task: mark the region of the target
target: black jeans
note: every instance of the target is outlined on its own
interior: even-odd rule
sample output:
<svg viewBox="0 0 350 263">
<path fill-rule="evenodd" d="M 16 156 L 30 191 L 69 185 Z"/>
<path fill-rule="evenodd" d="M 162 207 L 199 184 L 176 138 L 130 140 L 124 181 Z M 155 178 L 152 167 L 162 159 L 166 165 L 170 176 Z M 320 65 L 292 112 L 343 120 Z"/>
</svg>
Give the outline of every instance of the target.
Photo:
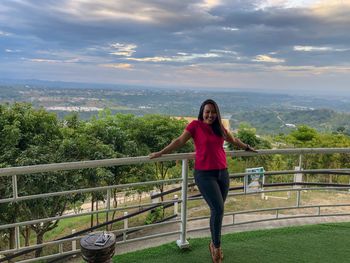
<svg viewBox="0 0 350 263">
<path fill-rule="evenodd" d="M 220 247 L 221 239 L 221 230 L 223 218 L 224 210 L 224 203 L 226 199 L 228 193 L 229 187 L 229 175 L 227 169 L 221 170 L 195 170 L 194 175 L 195 181 L 203 197 L 209 206 L 211 211 L 210 224 L 211 235 L 213 243 L 216 248 Z"/>
</svg>

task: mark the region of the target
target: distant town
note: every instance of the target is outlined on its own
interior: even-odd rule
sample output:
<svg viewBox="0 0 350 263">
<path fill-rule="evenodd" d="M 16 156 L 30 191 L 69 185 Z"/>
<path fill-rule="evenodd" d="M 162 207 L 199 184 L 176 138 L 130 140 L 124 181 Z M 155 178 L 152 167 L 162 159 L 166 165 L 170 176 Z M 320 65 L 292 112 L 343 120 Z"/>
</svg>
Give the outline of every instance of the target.
<svg viewBox="0 0 350 263">
<path fill-rule="evenodd" d="M 235 129 L 243 123 L 256 128 L 259 134 L 276 134 L 291 131 L 301 124 L 306 124 L 321 131 L 334 131 L 340 128 L 350 132 L 350 99 L 341 99 L 322 97 L 301 96 L 282 94 L 234 91 L 183 90 L 157 89 L 134 87 L 93 87 L 76 87 L 72 86 L 68 87 L 38 85 L 28 84 L 0 84 L 0 103 L 28 102 L 35 107 L 42 107 L 49 111 L 55 112 L 62 119 L 67 115 L 76 112 L 83 119 L 88 119 L 104 110 L 108 110 L 114 113 L 134 114 L 140 116 L 147 114 L 160 114 L 172 116 L 197 117 L 199 105 L 207 98 L 211 98 L 217 101 L 220 106 L 222 117 L 228 120 L 231 128 Z"/>
</svg>

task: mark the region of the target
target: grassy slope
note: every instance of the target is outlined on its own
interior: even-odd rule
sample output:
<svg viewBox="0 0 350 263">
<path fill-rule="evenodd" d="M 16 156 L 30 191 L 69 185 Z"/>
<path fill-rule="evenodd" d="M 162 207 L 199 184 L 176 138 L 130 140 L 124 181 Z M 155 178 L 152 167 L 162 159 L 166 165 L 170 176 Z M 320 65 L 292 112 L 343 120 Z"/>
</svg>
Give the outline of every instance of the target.
<svg viewBox="0 0 350 263">
<path fill-rule="evenodd" d="M 297 227 L 292 227 L 277 229 L 246 232 L 224 235 L 222 239 L 223 247 L 225 258 L 224 262 L 260 262 L 258 263 L 268 262 L 349 262 L 350 252 L 350 223 L 341 223 L 339 224 L 325 224 Z M 210 256 L 208 250 L 209 238 L 190 239 L 191 249 L 182 252 L 176 245 L 175 242 L 163 245 L 158 247 L 120 255 L 114 257 L 114 262 L 141 262 L 145 263 L 150 262 L 154 263 L 161 262 L 170 262 L 182 263 L 189 262 L 193 263 L 198 262 L 211 262 Z"/>
</svg>

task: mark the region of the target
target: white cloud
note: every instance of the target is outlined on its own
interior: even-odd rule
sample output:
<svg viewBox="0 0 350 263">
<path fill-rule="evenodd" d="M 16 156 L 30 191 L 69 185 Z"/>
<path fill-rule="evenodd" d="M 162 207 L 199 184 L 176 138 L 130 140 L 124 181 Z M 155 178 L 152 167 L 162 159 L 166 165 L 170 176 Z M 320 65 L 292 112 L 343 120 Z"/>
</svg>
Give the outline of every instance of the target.
<svg viewBox="0 0 350 263">
<path fill-rule="evenodd" d="M 201 58 L 213 58 L 220 57 L 220 55 L 219 54 L 211 53 L 198 54 L 194 53 L 195 54 L 190 54 L 182 52 L 178 52 L 178 56 L 169 56 L 171 57 L 165 56 L 146 57 L 142 58 L 126 58 L 129 60 L 143 62 L 186 62 Z"/>
<path fill-rule="evenodd" d="M 348 11 L 350 7 L 350 2 L 346 0 L 329 0 L 325 1 L 319 1 L 313 6 L 311 11 L 316 15 L 320 17 L 324 17 L 329 19 L 333 21 L 349 21 L 350 19 L 349 18 Z"/>
<path fill-rule="evenodd" d="M 137 4 L 133 4 L 127 5 L 122 1 L 116 1 L 94 0 L 95 1 L 87 0 L 79 0 L 75 1 L 66 1 L 66 4 L 58 4 L 50 8 L 56 13 L 59 13 L 67 15 L 73 19 L 76 19 L 84 21 L 97 21 L 116 20 L 130 20 L 144 22 L 151 22 L 154 20 L 150 12 L 144 8 L 141 3 Z"/>
<path fill-rule="evenodd" d="M 189 54 L 185 56 L 184 57 L 185 60 L 192 60 L 198 58 L 213 58 L 220 57 L 220 55 L 213 53 L 209 53 L 199 54 L 193 53 L 195 54 Z"/>
<path fill-rule="evenodd" d="M 25 58 L 23 59 L 28 60 L 32 62 L 43 63 L 76 63 L 80 61 L 78 58 L 65 60 L 49 59 L 36 58 L 32 59 L 28 59 Z"/>
<path fill-rule="evenodd" d="M 330 47 L 326 47 L 308 46 L 294 46 L 294 50 L 297 51 L 308 52 L 319 51 L 317 52 L 321 51 L 325 52 L 330 51 L 335 51 L 339 52 L 346 51 L 350 50 L 350 49 L 339 49 Z"/>
<path fill-rule="evenodd" d="M 286 61 L 283 59 L 273 58 L 267 55 L 258 55 L 251 61 L 259 62 L 276 63 L 282 63 Z"/>
<path fill-rule="evenodd" d="M 235 51 L 227 50 L 212 49 L 211 51 L 210 49 L 210 52 L 217 53 L 227 54 L 232 55 L 237 55 L 239 54 Z"/>
<path fill-rule="evenodd" d="M 347 74 L 350 70 L 350 66 L 319 66 L 319 67 L 311 65 L 297 66 L 292 66 L 276 65 L 271 68 L 272 71 L 276 71 L 289 73 L 297 75 L 307 75 L 311 74 L 316 75 L 337 74 Z"/>
<path fill-rule="evenodd" d="M 0 32 L 0 36 L 10 36 L 11 34 L 7 32 L 1 31 Z"/>
<path fill-rule="evenodd" d="M 160 62 L 173 61 L 174 59 L 170 57 L 162 57 L 154 56 L 156 57 L 152 57 L 136 58 L 126 58 L 129 60 L 141 62 Z"/>
<path fill-rule="evenodd" d="M 204 0 L 203 2 L 198 5 L 202 7 L 203 7 L 203 8 L 208 10 L 212 9 L 212 8 L 217 6 L 221 4 L 221 1 L 219 0 Z"/>
<path fill-rule="evenodd" d="M 78 50 L 73 50 L 55 49 L 51 48 L 47 49 L 36 50 L 33 54 L 37 59 L 49 60 L 53 63 L 78 63 L 101 64 L 109 62 L 105 56 L 96 55 L 94 52 L 99 52 L 100 48 L 96 48 L 86 48 Z M 104 48 L 103 51 L 107 51 Z"/>
<path fill-rule="evenodd" d="M 27 59 L 32 62 L 45 63 L 59 63 L 62 61 L 50 59 L 43 59 L 38 58 L 34 59 Z"/>
<path fill-rule="evenodd" d="M 258 7 L 262 9 L 267 8 L 272 8 L 276 7 L 281 8 L 294 8 L 309 7 L 314 6 L 320 3 L 322 1 L 318 0 L 265 0 L 259 2 Z"/>
<path fill-rule="evenodd" d="M 132 65 L 127 63 L 113 63 L 111 64 L 101 64 L 98 66 L 109 68 L 124 69 L 131 69 L 132 67 Z"/>
<path fill-rule="evenodd" d="M 22 51 L 20 50 L 15 50 L 9 49 L 5 49 L 5 52 L 10 53 L 17 53 Z"/>
<path fill-rule="evenodd" d="M 111 53 L 109 54 L 120 56 L 125 56 L 129 57 L 133 55 L 136 51 L 133 49 L 137 48 L 137 45 L 133 44 L 126 44 L 118 43 L 114 43 L 109 46 L 113 49 L 116 49 L 116 51 L 109 52 Z"/>
<path fill-rule="evenodd" d="M 222 27 L 222 30 L 227 31 L 239 31 L 239 28 L 227 27 Z"/>
<path fill-rule="evenodd" d="M 163 25 L 169 22 L 172 23 L 182 18 L 185 19 L 196 19 L 194 13 L 202 15 L 204 19 L 213 17 L 207 12 L 219 5 L 221 1 L 219 0 L 185 1 L 159 1 L 137 0 L 128 1 L 112 0 L 107 1 L 105 0 L 67 0 L 63 3 L 55 4 L 47 4 L 50 11 L 61 16 L 67 17 L 71 20 L 98 22 L 126 21 L 153 25 Z"/>
</svg>

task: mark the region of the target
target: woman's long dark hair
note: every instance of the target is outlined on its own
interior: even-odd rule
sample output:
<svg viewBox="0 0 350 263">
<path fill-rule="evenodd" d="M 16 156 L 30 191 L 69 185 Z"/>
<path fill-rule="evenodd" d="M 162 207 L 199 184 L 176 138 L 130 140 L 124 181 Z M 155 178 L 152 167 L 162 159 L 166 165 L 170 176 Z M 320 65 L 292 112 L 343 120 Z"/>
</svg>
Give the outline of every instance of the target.
<svg viewBox="0 0 350 263">
<path fill-rule="evenodd" d="M 203 114 L 205 105 L 210 104 L 214 106 L 217 116 L 212 125 L 211 124 L 214 133 L 219 136 L 222 137 L 226 137 L 222 123 L 221 117 L 218 105 L 217 104 L 214 100 L 210 99 L 207 99 L 201 104 L 198 116 L 198 120 L 204 121 L 203 120 Z"/>
</svg>

